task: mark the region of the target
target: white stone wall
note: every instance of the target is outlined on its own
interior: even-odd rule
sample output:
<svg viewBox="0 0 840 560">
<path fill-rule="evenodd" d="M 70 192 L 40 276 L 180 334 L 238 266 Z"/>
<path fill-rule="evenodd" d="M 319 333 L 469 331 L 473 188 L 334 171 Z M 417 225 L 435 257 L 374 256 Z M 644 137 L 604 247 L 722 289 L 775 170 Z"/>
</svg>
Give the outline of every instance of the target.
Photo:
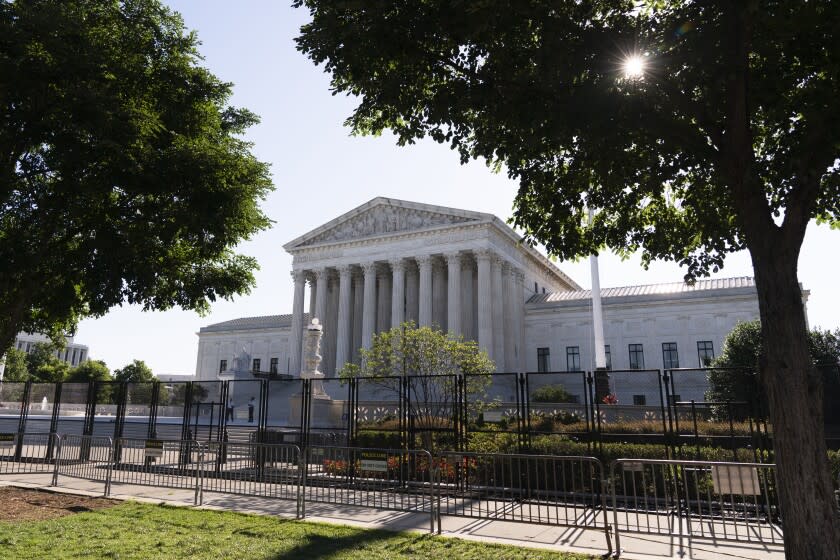
<svg viewBox="0 0 840 560">
<path fill-rule="evenodd" d="M 287 373 L 288 364 L 289 328 L 266 329 L 200 333 L 196 372 L 196 380 L 205 380 L 231 379 L 234 358 L 240 354 L 244 348 L 251 357 L 251 359 L 261 359 L 260 370 L 268 372 L 272 358 L 278 358 L 278 373 L 283 374 Z M 219 375 L 220 360 L 227 360 L 227 374 Z"/>
<path fill-rule="evenodd" d="M 698 367 L 697 341 L 713 340 L 715 356 L 719 355 L 725 337 L 738 321 L 750 321 L 758 318 L 758 304 L 755 294 L 712 298 L 669 298 L 657 302 L 623 303 L 604 302 L 605 343 L 610 345 L 612 369 L 629 369 L 628 344 L 644 344 L 645 368 L 662 369 L 662 342 L 676 342 L 678 346 L 680 367 Z M 582 369 L 593 369 L 591 309 L 587 302 L 582 305 L 557 305 L 549 304 L 526 305 L 527 370 L 535 372 L 537 368 L 537 347 L 550 347 L 552 370 L 566 371 L 566 346 L 580 347 Z"/>
<path fill-rule="evenodd" d="M 748 290 L 733 290 L 710 297 L 650 296 L 643 298 L 616 298 L 603 300 L 605 344 L 610 345 L 611 370 L 624 370 L 630 367 L 629 344 L 643 344 L 645 369 L 663 369 L 662 343 L 676 342 L 680 367 L 696 368 L 700 366 L 697 348 L 697 341 L 712 341 L 715 357 L 720 355 L 725 337 L 738 322 L 757 319 L 759 314 L 757 297 Z M 590 302 L 568 302 L 526 304 L 526 365 L 528 371 L 537 371 L 537 348 L 549 347 L 551 371 L 567 372 L 567 347 L 579 346 L 581 370 L 594 370 L 593 338 Z M 632 404 L 633 394 L 647 394 L 647 404 L 658 404 L 658 386 L 655 376 L 635 373 L 611 375 L 611 386 L 615 391 L 621 404 Z M 685 374 L 677 382 L 677 392 L 682 400 L 702 400 L 705 387 L 702 374 Z"/>
</svg>

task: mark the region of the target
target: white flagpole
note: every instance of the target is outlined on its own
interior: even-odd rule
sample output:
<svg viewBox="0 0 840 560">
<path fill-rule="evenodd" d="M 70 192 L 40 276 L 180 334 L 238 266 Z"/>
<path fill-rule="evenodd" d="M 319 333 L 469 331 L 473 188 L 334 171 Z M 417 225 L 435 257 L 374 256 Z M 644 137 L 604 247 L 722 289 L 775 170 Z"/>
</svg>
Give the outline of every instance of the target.
<svg viewBox="0 0 840 560">
<path fill-rule="evenodd" d="M 606 369 L 606 359 L 603 320 L 600 287 L 598 257 L 594 254 L 590 256 L 591 274 L 591 291 L 594 337 L 594 345 L 595 365 L 596 369 Z M 589 222 L 592 223 L 593 217 L 593 210 L 589 207 Z"/>
</svg>

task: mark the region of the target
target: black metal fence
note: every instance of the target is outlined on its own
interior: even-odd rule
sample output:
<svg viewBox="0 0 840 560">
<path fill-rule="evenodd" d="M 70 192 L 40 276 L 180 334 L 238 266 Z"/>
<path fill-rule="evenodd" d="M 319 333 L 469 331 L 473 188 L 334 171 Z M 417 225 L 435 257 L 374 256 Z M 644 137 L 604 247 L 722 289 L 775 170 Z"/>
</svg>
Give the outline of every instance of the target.
<svg viewBox="0 0 840 560">
<path fill-rule="evenodd" d="M 205 493 L 236 494 L 289 501 L 297 518 L 306 517 L 306 504 L 328 504 L 352 511 L 356 508 L 373 508 L 428 515 L 430 531 L 441 530 L 442 515 L 603 531 L 608 555 L 619 548 L 622 533 L 647 533 L 679 538 L 681 551 L 683 539 L 699 538 L 778 545 L 784 544 L 774 464 L 682 460 L 618 459 L 607 465 L 595 457 L 491 453 L 449 452 L 314 445 L 303 448 L 289 444 L 171 441 L 94 436 L 62 435 L 56 443 L 54 460 L 39 462 L 33 473 L 41 473 L 47 464 L 53 471 L 51 486 L 74 486 L 72 479 L 85 481 L 87 491 L 101 486 L 103 494 L 137 495 L 140 486 L 188 490 L 195 504 L 202 504 Z M 31 447 L 46 446 L 46 438 L 33 438 Z M 1 474 L 19 474 L 16 469 L 6 469 Z M 14 461 L 29 466 L 26 456 Z"/>
<path fill-rule="evenodd" d="M 772 430 L 756 376 L 747 370 L 680 369 L 579 372 L 502 373 L 485 376 L 474 375 L 307 380 L 297 379 L 258 379 L 180 383 L 0 383 L 0 440 L 0 460 L 13 449 L 12 457 L 23 457 L 25 436 L 38 433 L 172 441 L 285 444 L 306 448 L 311 445 L 486 453 L 517 453 L 592 456 L 608 461 L 621 456 L 660 459 L 722 460 L 763 463 L 772 462 Z M 840 373 L 835 365 L 823 368 L 826 381 L 826 431 L 830 449 L 840 448 Z M 26 451 L 34 461 L 53 458 L 53 439 Z"/>
</svg>

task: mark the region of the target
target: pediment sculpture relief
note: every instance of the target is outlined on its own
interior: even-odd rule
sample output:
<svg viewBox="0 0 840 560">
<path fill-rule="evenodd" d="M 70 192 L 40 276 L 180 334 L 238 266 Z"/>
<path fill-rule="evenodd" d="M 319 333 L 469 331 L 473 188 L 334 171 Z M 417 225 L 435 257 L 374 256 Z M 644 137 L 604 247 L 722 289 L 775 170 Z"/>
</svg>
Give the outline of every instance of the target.
<svg viewBox="0 0 840 560">
<path fill-rule="evenodd" d="M 328 230 L 311 239 L 307 244 L 346 240 L 388 233 L 415 230 L 436 226 L 462 223 L 472 221 L 472 218 L 394 207 L 381 207 L 371 209 Z"/>
</svg>

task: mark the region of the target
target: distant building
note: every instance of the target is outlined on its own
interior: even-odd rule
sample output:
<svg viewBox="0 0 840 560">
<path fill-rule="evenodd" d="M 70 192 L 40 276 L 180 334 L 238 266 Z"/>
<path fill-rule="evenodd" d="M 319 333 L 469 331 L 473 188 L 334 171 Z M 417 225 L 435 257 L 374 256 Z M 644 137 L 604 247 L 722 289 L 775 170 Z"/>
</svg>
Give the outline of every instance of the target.
<svg viewBox="0 0 840 560">
<path fill-rule="evenodd" d="M 170 383 L 185 382 L 196 381 L 195 375 L 171 374 L 155 374 L 155 376 L 159 382 L 164 383 Z"/>
<path fill-rule="evenodd" d="M 56 351 L 56 357 L 60 360 L 65 362 L 71 366 L 76 366 L 88 360 L 89 358 L 89 347 L 85 345 L 74 342 L 73 336 L 65 336 L 66 344 L 64 349 Z M 51 342 L 47 336 L 37 333 L 32 334 L 28 333 L 19 333 L 16 338 L 14 348 L 30 354 L 34 349 L 36 344 L 43 343 L 47 344 Z"/>
</svg>

